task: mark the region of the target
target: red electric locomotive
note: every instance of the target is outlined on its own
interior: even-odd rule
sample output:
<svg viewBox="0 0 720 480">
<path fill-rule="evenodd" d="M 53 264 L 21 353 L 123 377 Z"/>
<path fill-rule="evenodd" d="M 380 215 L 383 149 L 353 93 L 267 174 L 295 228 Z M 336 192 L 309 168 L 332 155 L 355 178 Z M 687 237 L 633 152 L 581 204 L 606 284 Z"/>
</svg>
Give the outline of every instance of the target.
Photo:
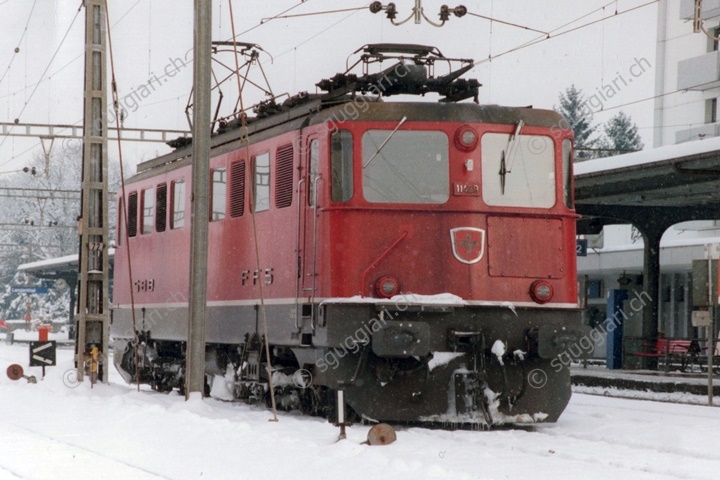
<svg viewBox="0 0 720 480">
<path fill-rule="evenodd" d="M 365 68 L 361 75 L 341 74 L 317 84 L 324 94 L 300 94 L 279 105 L 268 101 L 242 129 L 239 120 L 222 124 L 212 141 L 206 341 L 208 382 L 224 381 L 234 397 L 265 401 L 271 382 L 281 407 L 325 414 L 336 389 L 343 389 L 346 403 L 362 418 L 381 421 L 502 423 L 556 421 L 570 399 L 570 374 L 558 358 L 582 333 L 576 283 L 575 226 L 572 193 L 572 131 L 561 128 L 562 117 L 551 111 L 458 102 L 477 97 L 478 81 L 458 78 L 472 67 L 472 61 L 446 75 L 434 77 L 433 64 L 449 60 L 433 47 L 385 44 L 364 46 L 361 59 Z M 186 146 L 138 166 L 138 173 L 127 181 L 128 224 L 116 249 L 112 329 L 116 366 L 127 381 L 148 383 L 160 391 L 182 388 L 188 319 L 191 149 Z M 383 96 L 434 93 L 442 95 L 441 102 L 385 102 Z M 394 65 L 376 74 L 367 73 L 367 64 L 391 60 Z M 260 295 L 262 283 L 268 332 L 264 337 Z M 264 365 L 270 360 L 274 374 L 269 379 Z M 271 359 L 265 357 L 263 341 L 269 342 Z M 127 271 L 132 258 L 132 285 Z"/>
</svg>

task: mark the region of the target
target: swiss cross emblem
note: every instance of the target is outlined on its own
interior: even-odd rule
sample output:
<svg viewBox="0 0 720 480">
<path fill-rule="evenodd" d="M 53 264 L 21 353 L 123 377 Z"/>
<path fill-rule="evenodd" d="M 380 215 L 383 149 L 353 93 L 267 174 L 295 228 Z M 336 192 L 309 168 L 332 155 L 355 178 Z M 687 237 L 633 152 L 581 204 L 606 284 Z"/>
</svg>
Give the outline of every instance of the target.
<svg viewBox="0 0 720 480">
<path fill-rule="evenodd" d="M 478 262 L 482 257 L 484 253 L 485 235 L 485 230 L 471 227 L 451 228 L 450 233 L 453 253 L 456 259 L 461 262 L 467 264 L 473 264 Z"/>
</svg>

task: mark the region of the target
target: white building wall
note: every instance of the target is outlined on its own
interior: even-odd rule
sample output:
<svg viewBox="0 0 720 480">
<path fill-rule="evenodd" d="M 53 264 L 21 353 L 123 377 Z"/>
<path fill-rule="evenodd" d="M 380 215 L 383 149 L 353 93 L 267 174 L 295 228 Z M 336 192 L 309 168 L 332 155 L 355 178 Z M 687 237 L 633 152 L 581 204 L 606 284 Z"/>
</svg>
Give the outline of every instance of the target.
<svg viewBox="0 0 720 480">
<path fill-rule="evenodd" d="M 658 19 L 657 32 L 655 105 L 653 145 L 656 148 L 660 146 L 701 139 L 702 135 L 709 136 L 717 136 L 720 131 L 716 121 L 714 127 L 708 127 L 706 115 L 706 101 L 720 96 L 720 75 L 718 75 L 718 57 L 711 58 L 700 58 L 712 51 L 712 43 L 704 33 L 693 33 L 692 19 L 687 17 L 688 12 L 692 10 L 693 0 L 660 0 L 658 8 Z M 708 14 L 703 22 L 708 30 L 720 26 L 720 9 L 716 8 L 717 0 L 705 0 L 702 7 Z M 674 93 L 688 85 L 679 85 L 679 79 L 688 78 L 704 78 L 714 72 L 715 84 L 706 82 L 682 93 Z M 698 66 L 707 71 L 703 75 Z"/>
</svg>

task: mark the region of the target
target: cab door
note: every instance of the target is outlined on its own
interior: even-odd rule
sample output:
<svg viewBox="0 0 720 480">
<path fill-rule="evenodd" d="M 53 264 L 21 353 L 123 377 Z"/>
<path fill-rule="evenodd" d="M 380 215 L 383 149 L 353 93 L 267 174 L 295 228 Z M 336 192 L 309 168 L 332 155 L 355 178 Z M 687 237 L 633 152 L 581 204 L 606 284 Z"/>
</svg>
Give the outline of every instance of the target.
<svg viewBox="0 0 720 480">
<path fill-rule="evenodd" d="M 321 191 L 323 184 L 323 179 L 320 173 L 320 139 L 316 136 L 311 136 L 306 139 L 301 155 L 301 178 L 298 183 L 298 278 L 297 286 L 298 309 L 298 328 L 307 333 L 314 333 L 317 319 L 317 314 L 314 302 L 319 284 L 318 279 L 318 251 L 319 211 L 322 198 Z"/>
</svg>

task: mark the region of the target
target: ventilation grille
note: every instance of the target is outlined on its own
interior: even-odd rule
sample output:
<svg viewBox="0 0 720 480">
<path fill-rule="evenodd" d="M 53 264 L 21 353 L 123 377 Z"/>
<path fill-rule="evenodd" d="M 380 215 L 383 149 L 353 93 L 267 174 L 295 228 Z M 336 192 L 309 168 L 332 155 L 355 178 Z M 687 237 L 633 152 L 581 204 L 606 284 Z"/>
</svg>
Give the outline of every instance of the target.
<svg viewBox="0 0 720 480">
<path fill-rule="evenodd" d="M 138 208 L 138 196 L 137 192 L 129 193 L 128 200 L 128 233 L 129 237 L 133 237 L 137 235 L 137 226 L 138 218 L 137 220 Z"/>
<path fill-rule="evenodd" d="M 230 217 L 234 218 L 242 216 L 244 212 L 245 196 L 245 161 L 242 161 L 231 164 L 230 179 Z"/>
<path fill-rule="evenodd" d="M 167 184 L 161 184 L 157 186 L 156 195 L 156 203 L 157 207 L 156 211 L 155 228 L 156 232 L 164 232 L 166 228 L 167 218 Z"/>
<path fill-rule="evenodd" d="M 283 208 L 288 207 L 292 204 L 293 190 L 293 148 L 291 144 L 278 148 L 276 155 L 276 169 L 275 202 L 277 208 Z"/>
</svg>

